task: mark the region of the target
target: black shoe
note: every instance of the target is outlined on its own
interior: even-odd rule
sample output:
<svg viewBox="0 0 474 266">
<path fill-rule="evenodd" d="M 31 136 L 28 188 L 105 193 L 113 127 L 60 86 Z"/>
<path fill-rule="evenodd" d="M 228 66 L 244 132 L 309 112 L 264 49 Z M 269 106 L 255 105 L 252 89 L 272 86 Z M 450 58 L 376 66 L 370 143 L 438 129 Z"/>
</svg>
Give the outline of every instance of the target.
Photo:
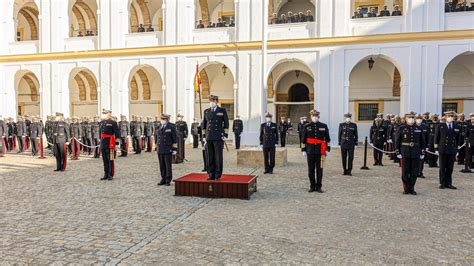
<svg viewBox="0 0 474 266">
<path fill-rule="evenodd" d="M 58 172 L 62 170 L 60 169 L 55 169 L 54 172 Z"/>
<path fill-rule="evenodd" d="M 107 180 L 112 181 L 113 179 L 112 175 L 111 177 L 110 175 L 107 179 Z"/>
<path fill-rule="evenodd" d="M 408 191 L 404 191 L 403 194 L 406 195 L 410 193 Z"/>
<path fill-rule="evenodd" d="M 216 177 L 215 180 L 218 181 L 222 178 L 220 177 Z"/>
<path fill-rule="evenodd" d="M 312 187 L 307 191 L 311 193 L 312 192 L 316 191 L 314 187 Z"/>
<path fill-rule="evenodd" d="M 166 182 L 165 184 L 166 186 L 170 186 L 170 182 Z"/>
<path fill-rule="evenodd" d="M 413 191 L 410 192 L 410 194 L 415 195 L 417 195 L 417 192 L 413 190 Z"/>
<path fill-rule="evenodd" d="M 440 184 L 439 189 L 443 189 L 448 188 L 446 186 L 442 185 L 441 186 Z"/>
<path fill-rule="evenodd" d="M 273 174 L 273 170 L 271 170 L 267 173 L 272 174 Z"/>
<path fill-rule="evenodd" d="M 265 169 L 264 174 L 268 174 L 270 172 L 266 170 Z"/>
<path fill-rule="evenodd" d="M 201 172 L 207 172 L 207 170 L 206 169 L 202 169 Z"/>
<path fill-rule="evenodd" d="M 348 176 L 352 176 L 351 171 L 348 171 L 346 175 Z"/>
<path fill-rule="evenodd" d="M 210 181 L 211 180 L 217 180 L 213 177 L 209 177 L 206 179 Z"/>
<path fill-rule="evenodd" d="M 104 177 L 99 180 L 107 180 L 108 178 L 109 177 L 105 176 Z"/>
<path fill-rule="evenodd" d="M 165 180 L 161 180 L 158 184 L 158 186 L 161 186 L 166 184 Z"/>
<path fill-rule="evenodd" d="M 344 170 L 343 174 L 341 175 L 347 175 L 347 170 Z"/>
<path fill-rule="evenodd" d="M 425 176 L 424 175 L 420 175 L 422 176 L 419 176 L 419 178 L 423 178 L 424 180 Z"/>
<path fill-rule="evenodd" d="M 315 191 L 319 193 L 324 193 L 324 191 L 320 188 L 315 189 Z"/>
<path fill-rule="evenodd" d="M 455 190 L 458 188 L 452 185 L 448 185 L 447 188 Z"/>
</svg>

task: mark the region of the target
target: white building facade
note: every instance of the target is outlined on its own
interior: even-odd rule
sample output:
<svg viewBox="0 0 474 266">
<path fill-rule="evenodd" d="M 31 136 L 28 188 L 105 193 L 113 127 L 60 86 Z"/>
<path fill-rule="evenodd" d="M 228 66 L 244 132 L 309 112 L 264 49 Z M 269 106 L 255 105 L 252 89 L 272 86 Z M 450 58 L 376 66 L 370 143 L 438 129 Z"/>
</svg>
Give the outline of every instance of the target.
<svg viewBox="0 0 474 266">
<path fill-rule="evenodd" d="M 223 106 L 227 108 L 232 118 L 239 114 L 244 123 L 243 144 L 257 144 L 259 127 L 264 111 L 273 112 L 275 120 L 282 116 L 292 118 L 294 124 L 311 109 L 320 110 L 322 121 L 328 123 L 334 139 L 344 113 L 351 112 L 361 129 L 361 137 L 366 135 L 374 114 L 381 112 L 399 114 L 410 111 L 440 113 L 446 109 L 466 113 L 474 112 L 474 11 L 446 13 L 444 0 L 192 0 L 3 0 L 0 11 L 0 113 L 4 118 L 25 114 L 46 116 L 59 111 L 68 116 L 90 116 L 98 114 L 101 108 L 111 108 L 114 114 L 154 116 L 166 111 L 175 118 L 179 112 L 189 121 L 200 116 L 199 102 L 193 87 L 197 65 L 202 81 L 202 97 L 212 94 L 219 95 Z M 379 10 L 386 4 L 391 11 L 396 3 L 401 7 L 402 16 L 351 19 L 354 8 L 375 6 Z M 272 24 L 270 19 L 274 13 L 279 17 L 289 11 L 306 13 L 308 9 L 312 12 L 315 21 L 294 23 Z M 268 12 L 268 46 L 266 64 L 262 67 L 262 45 L 263 15 Z M 228 27 L 196 28 L 200 20 L 206 25 L 217 22 L 218 17 L 226 21 Z"/>
</svg>

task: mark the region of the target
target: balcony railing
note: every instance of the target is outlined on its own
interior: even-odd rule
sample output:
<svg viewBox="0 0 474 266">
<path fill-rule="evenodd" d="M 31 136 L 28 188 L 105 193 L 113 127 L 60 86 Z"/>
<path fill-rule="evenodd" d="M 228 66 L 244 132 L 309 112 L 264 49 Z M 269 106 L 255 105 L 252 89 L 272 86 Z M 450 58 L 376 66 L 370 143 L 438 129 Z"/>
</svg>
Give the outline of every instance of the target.
<svg viewBox="0 0 474 266">
<path fill-rule="evenodd" d="M 232 42 L 236 41 L 235 34 L 235 28 L 233 27 L 222 27 L 220 28 L 214 28 L 194 29 L 193 32 L 193 43 L 219 43 Z"/>
<path fill-rule="evenodd" d="M 378 34 L 399 33 L 403 32 L 404 28 L 404 16 L 393 16 L 389 17 L 378 17 L 358 19 L 350 19 L 350 35 L 367 35 Z"/>
<path fill-rule="evenodd" d="M 126 34 L 125 39 L 125 44 L 126 48 L 141 47 L 158 46 L 163 45 L 163 32 L 159 31 L 154 31 L 156 32 L 139 32 Z"/>
<path fill-rule="evenodd" d="M 273 40 L 282 39 L 296 39 L 313 38 L 317 38 L 315 30 L 316 24 L 315 22 L 303 22 L 301 23 L 275 24 L 269 25 L 269 39 Z"/>
<path fill-rule="evenodd" d="M 457 30 L 472 29 L 474 26 L 474 11 L 466 11 L 464 12 L 456 12 L 446 13 L 445 16 L 445 30 Z"/>
<path fill-rule="evenodd" d="M 98 36 L 86 36 L 82 37 L 73 37 L 65 39 L 65 51 L 79 51 L 90 50 L 94 50 L 98 49 L 97 40 Z"/>
</svg>

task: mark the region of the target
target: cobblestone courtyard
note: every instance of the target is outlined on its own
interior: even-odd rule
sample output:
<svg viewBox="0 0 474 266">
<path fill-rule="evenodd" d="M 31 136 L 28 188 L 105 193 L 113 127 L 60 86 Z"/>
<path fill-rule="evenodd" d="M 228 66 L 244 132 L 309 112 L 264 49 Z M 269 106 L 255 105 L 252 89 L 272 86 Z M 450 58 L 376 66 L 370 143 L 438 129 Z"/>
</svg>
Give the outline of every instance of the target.
<svg viewBox="0 0 474 266">
<path fill-rule="evenodd" d="M 24 263 L 29 264 L 68 263 L 95 264 L 215 264 L 304 263 L 361 264 L 372 263 L 395 264 L 438 264 L 449 263 L 474 264 L 474 174 L 461 174 L 457 165 L 453 181 L 459 190 L 438 190 L 437 169 L 425 169 L 426 179 L 419 179 L 416 189 L 418 196 L 402 195 L 399 168 L 384 158 L 386 166 L 360 171 L 363 149 L 357 150 L 355 169 L 352 177 L 342 176 L 339 153 L 335 148 L 327 162 L 323 184 L 324 194 L 307 193 L 308 185 L 305 161 L 296 147 L 290 147 L 288 154 L 290 163 L 287 167 L 275 169 L 275 175 L 262 175 L 262 169 L 236 167 L 236 152 L 231 148 L 230 153 L 225 152 L 225 172 L 244 174 L 254 171 L 259 174 L 258 191 L 250 201 L 238 200 L 174 197 L 174 187 L 158 187 L 158 167 L 156 155 L 148 153 L 117 159 L 117 178 L 113 181 L 98 181 L 102 175 L 101 160 L 86 158 L 68 163 L 68 171 L 54 174 L 54 159 L 39 160 L 26 155 L 9 154 L 0 159 L 0 264 Z M 187 148 L 188 163 L 174 166 L 175 179 L 189 172 L 199 172 L 202 168 L 200 150 Z"/>
</svg>

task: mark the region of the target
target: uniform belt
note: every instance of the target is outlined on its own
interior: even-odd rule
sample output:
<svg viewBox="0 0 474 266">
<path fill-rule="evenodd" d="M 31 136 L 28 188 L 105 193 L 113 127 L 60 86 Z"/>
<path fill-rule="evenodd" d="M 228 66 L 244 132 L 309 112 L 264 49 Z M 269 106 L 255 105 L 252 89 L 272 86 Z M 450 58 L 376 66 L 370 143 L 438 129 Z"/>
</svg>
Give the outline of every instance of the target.
<svg viewBox="0 0 474 266">
<path fill-rule="evenodd" d="M 403 142 L 402 145 L 405 146 L 413 147 L 419 145 L 418 143 L 411 142 L 407 143 L 409 142 Z"/>
<path fill-rule="evenodd" d="M 322 155 L 326 155 L 327 145 L 326 141 L 317 139 L 315 138 L 307 138 L 306 141 L 307 144 L 315 144 L 313 145 L 321 144 L 321 153 Z"/>
</svg>

